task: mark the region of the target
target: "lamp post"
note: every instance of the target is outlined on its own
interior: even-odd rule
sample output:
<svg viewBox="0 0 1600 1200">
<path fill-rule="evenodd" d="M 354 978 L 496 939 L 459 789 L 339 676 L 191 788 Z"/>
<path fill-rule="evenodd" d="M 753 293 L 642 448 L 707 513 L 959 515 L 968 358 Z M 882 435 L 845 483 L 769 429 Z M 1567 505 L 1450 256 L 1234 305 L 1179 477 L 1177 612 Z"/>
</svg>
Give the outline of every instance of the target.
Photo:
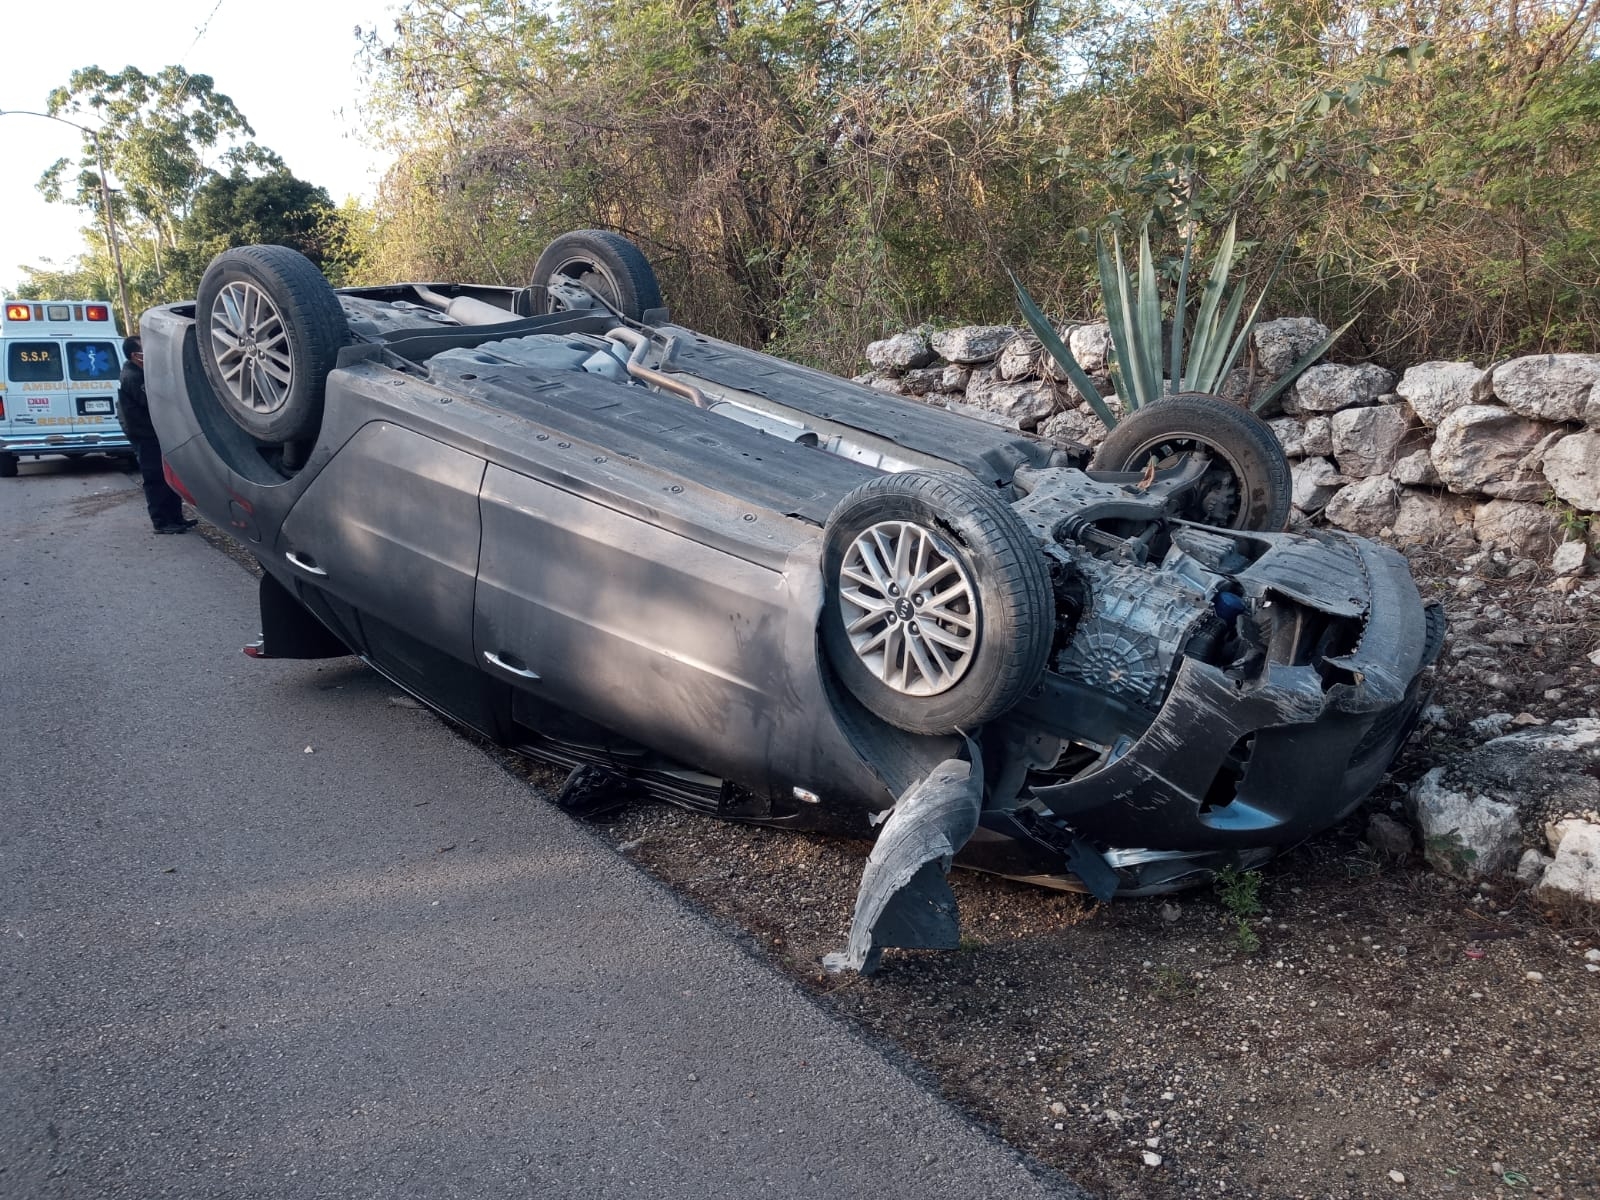
<svg viewBox="0 0 1600 1200">
<path fill-rule="evenodd" d="M 111 202 L 111 192 L 107 180 L 99 136 L 95 129 L 52 114 L 26 110 L 0 110 L 0 116 L 13 115 L 29 115 L 66 124 L 89 136 L 94 149 L 106 232 L 116 274 L 124 331 L 129 334 L 138 333 L 132 324 L 125 278 Z"/>
</svg>

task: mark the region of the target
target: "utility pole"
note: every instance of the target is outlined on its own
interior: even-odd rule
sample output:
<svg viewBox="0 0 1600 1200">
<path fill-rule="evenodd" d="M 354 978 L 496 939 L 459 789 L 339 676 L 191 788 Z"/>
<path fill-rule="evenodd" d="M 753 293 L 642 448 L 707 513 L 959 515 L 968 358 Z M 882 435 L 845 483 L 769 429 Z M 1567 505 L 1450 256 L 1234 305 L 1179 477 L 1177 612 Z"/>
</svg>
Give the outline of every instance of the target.
<svg viewBox="0 0 1600 1200">
<path fill-rule="evenodd" d="M 0 110 L 0 116 L 13 115 L 29 115 L 68 125 L 89 136 L 93 145 L 99 182 L 104 222 L 118 287 L 120 309 L 125 335 L 138 334 L 138 329 L 133 325 L 119 243 L 113 213 L 111 196 L 98 132 L 94 129 L 52 114 L 26 110 Z"/>
</svg>

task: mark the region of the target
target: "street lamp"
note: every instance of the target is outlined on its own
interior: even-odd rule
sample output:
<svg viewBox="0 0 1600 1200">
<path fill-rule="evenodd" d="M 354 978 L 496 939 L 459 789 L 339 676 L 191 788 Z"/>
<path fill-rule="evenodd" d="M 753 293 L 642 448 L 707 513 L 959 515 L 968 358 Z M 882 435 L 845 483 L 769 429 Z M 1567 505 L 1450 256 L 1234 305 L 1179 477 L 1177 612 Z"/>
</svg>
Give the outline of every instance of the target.
<svg viewBox="0 0 1600 1200">
<path fill-rule="evenodd" d="M 83 125 L 52 114 L 26 110 L 0 110 L 0 116 L 15 115 L 28 115 L 69 125 L 90 137 L 94 148 L 107 236 L 116 275 L 125 333 L 133 334 L 138 332 L 131 322 L 131 313 L 111 202 L 111 192 L 107 180 L 98 132 L 92 127 Z"/>
</svg>

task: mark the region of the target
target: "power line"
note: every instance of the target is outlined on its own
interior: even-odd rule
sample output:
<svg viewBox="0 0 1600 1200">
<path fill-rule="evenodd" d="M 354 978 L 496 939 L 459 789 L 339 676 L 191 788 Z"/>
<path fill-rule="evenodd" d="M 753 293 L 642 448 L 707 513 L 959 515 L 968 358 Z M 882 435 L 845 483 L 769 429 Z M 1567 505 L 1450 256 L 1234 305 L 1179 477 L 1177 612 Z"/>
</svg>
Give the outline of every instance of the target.
<svg viewBox="0 0 1600 1200">
<path fill-rule="evenodd" d="M 212 20 L 222 5 L 223 0 L 217 0 L 209 14 L 197 29 L 195 37 L 182 57 L 186 59 L 206 33 Z"/>
</svg>

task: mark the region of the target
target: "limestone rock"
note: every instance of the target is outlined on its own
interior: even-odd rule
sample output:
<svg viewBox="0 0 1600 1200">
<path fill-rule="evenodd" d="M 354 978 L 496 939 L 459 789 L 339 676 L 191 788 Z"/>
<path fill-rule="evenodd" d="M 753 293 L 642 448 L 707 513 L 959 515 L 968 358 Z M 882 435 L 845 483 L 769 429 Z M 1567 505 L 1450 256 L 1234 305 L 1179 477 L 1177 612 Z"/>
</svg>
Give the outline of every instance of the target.
<svg viewBox="0 0 1600 1200">
<path fill-rule="evenodd" d="M 1474 544 L 1472 528 L 1472 502 L 1466 498 L 1448 494 L 1402 489 L 1396 514 L 1391 522 L 1390 538 L 1398 545 L 1428 545 L 1443 549 L 1470 551 Z"/>
<path fill-rule="evenodd" d="M 1007 381 L 1041 378 L 1042 374 L 1042 361 L 1046 356 L 1040 342 L 1030 334 L 1020 334 L 1013 338 L 1002 348 L 997 361 L 998 378 Z"/>
<path fill-rule="evenodd" d="M 1454 492 L 1525 499 L 1537 498 L 1541 490 L 1535 464 L 1524 460 L 1552 431 L 1548 425 L 1528 420 L 1505 409 L 1488 405 L 1467 405 L 1451 412 L 1440 421 L 1431 451 L 1432 461 L 1444 484 Z"/>
<path fill-rule="evenodd" d="M 1405 371 L 1396 389 L 1425 425 L 1436 426 L 1448 415 L 1457 409 L 1474 403 L 1474 387 L 1487 373 L 1468 362 L 1429 362 L 1410 367 Z"/>
<path fill-rule="evenodd" d="M 995 414 L 1009 427 L 1021 430 L 1034 430 L 1039 422 L 1053 414 L 1059 407 L 1055 385 L 1047 381 L 1037 381 L 1009 383 L 1000 381 L 992 368 L 974 372 L 965 394 L 965 403 Z"/>
<path fill-rule="evenodd" d="M 1589 430 L 1561 438 L 1546 452 L 1542 466 L 1545 480 L 1560 499 L 1585 512 L 1600 512 L 1600 430 Z"/>
<path fill-rule="evenodd" d="M 1391 478 L 1403 485 L 1418 487 L 1442 487 L 1442 482 L 1432 461 L 1429 449 L 1424 447 L 1396 460 L 1390 471 Z"/>
<path fill-rule="evenodd" d="M 1545 870 L 1539 885 L 1539 892 L 1543 895 L 1554 893 L 1575 897 L 1593 903 L 1600 903 L 1600 825 L 1585 820 L 1573 819 L 1559 822 L 1554 829 L 1554 859 Z"/>
<path fill-rule="evenodd" d="M 1518 882 L 1528 886 L 1536 886 L 1541 879 L 1545 870 L 1553 860 L 1551 856 L 1545 855 L 1535 848 L 1530 848 L 1524 851 L 1516 866 L 1515 877 Z"/>
<path fill-rule="evenodd" d="M 1445 784 L 1446 767 L 1435 767 L 1412 788 L 1411 797 L 1422 833 L 1424 854 L 1431 866 L 1442 873 L 1468 881 L 1491 877 L 1510 867 L 1520 850 L 1521 829 L 1516 808 L 1467 789 L 1458 790 Z"/>
<path fill-rule="evenodd" d="M 1109 325 L 1103 322 L 1073 326 L 1069 331 L 1065 340 L 1069 349 L 1086 374 L 1093 376 L 1104 373 L 1108 370 L 1111 345 Z"/>
<path fill-rule="evenodd" d="M 898 376 L 891 374 L 881 374 L 874 371 L 866 382 L 868 386 L 875 390 L 895 395 L 905 395 L 903 380 Z"/>
<path fill-rule="evenodd" d="M 1325 508 L 1329 501 L 1349 480 L 1340 474 L 1329 459 L 1318 456 L 1294 463 L 1291 468 L 1293 508 L 1307 514 L 1314 514 Z"/>
<path fill-rule="evenodd" d="M 916 332 L 903 332 L 886 339 L 870 343 L 866 350 L 866 356 L 871 366 L 878 371 L 902 372 L 912 368 L 924 367 L 933 362 L 936 356 L 926 337 Z"/>
<path fill-rule="evenodd" d="M 1478 506 L 1473 515 L 1473 531 L 1483 545 L 1509 551 L 1521 556 L 1544 560 L 1561 541 L 1562 533 L 1559 514 L 1539 504 L 1496 499 Z"/>
<path fill-rule="evenodd" d="M 943 368 L 933 367 L 909 369 L 901 379 L 903 393 L 910 396 L 922 397 L 941 389 Z"/>
<path fill-rule="evenodd" d="M 1102 421 L 1084 406 L 1065 410 L 1047 418 L 1038 425 L 1037 433 L 1041 436 L 1057 440 L 1074 442 L 1093 447 L 1102 442 L 1109 432 Z"/>
<path fill-rule="evenodd" d="M 948 365 L 942 369 L 941 381 L 939 390 L 954 393 L 964 392 L 969 382 L 972 372 L 971 368 L 958 365 Z"/>
<path fill-rule="evenodd" d="M 1327 503 L 1325 515 L 1328 522 L 1351 532 L 1370 537 L 1378 537 L 1383 530 L 1391 527 L 1399 511 L 1401 488 L 1386 476 L 1373 476 L 1342 488 Z"/>
<path fill-rule="evenodd" d="M 1320 322 L 1308 317 L 1293 317 L 1258 323 L 1250 333 L 1258 374 L 1274 380 L 1280 378 L 1298 361 L 1329 335 L 1330 330 Z"/>
<path fill-rule="evenodd" d="M 1583 574 L 1587 563 L 1587 546 L 1582 540 L 1563 542 L 1556 549 L 1551 559 L 1551 569 L 1557 576 L 1577 576 Z"/>
<path fill-rule="evenodd" d="M 973 365 L 991 362 L 996 359 L 1006 344 L 1019 334 L 1012 326 L 965 326 L 934 333 L 931 338 L 932 349 L 949 363 L 964 365 Z"/>
<path fill-rule="evenodd" d="M 957 397 L 942 398 L 944 408 L 1000 427 L 1014 430 L 1017 428 L 1008 418 L 993 410 L 969 403 Z"/>
<path fill-rule="evenodd" d="M 1349 365 L 1325 363 L 1311 366 L 1297 379 L 1292 389 L 1294 395 L 1293 410 L 1303 413 L 1330 413 L 1351 407 L 1378 404 L 1381 396 L 1391 393 L 1395 385 L 1395 376 L 1387 370 L 1374 364 Z"/>
<path fill-rule="evenodd" d="M 1333 454 L 1332 423 L 1330 417 L 1318 415 L 1309 419 L 1305 424 L 1302 452 L 1307 456 L 1319 455 L 1326 456 Z"/>
<path fill-rule="evenodd" d="M 1411 427 L 1411 414 L 1402 406 L 1377 406 L 1345 409 L 1334 413 L 1331 419 L 1331 434 L 1334 456 L 1342 473 L 1354 479 L 1387 473 L 1395 462 Z"/>
<path fill-rule="evenodd" d="M 1520 357 L 1495 367 L 1492 372 L 1494 395 L 1505 406 L 1526 417 L 1549 421 L 1581 421 L 1595 384 L 1600 381 L 1600 354 L 1563 353 Z"/>
<path fill-rule="evenodd" d="M 1305 427 L 1298 418 L 1291 416 L 1282 416 L 1267 422 L 1283 449 L 1286 456 L 1292 459 L 1306 457 L 1303 447 Z"/>
<path fill-rule="evenodd" d="M 1384 859 L 1406 859 L 1415 847 L 1410 831 L 1404 824 L 1385 814 L 1376 813 L 1369 818 L 1365 839 L 1368 845 Z"/>
<path fill-rule="evenodd" d="M 1283 447 L 1286 457 L 1292 458 L 1306 458 L 1320 456 L 1331 456 L 1333 452 L 1332 425 L 1329 417 L 1320 415 L 1306 420 L 1291 416 L 1278 417 L 1267 422 Z"/>
</svg>

